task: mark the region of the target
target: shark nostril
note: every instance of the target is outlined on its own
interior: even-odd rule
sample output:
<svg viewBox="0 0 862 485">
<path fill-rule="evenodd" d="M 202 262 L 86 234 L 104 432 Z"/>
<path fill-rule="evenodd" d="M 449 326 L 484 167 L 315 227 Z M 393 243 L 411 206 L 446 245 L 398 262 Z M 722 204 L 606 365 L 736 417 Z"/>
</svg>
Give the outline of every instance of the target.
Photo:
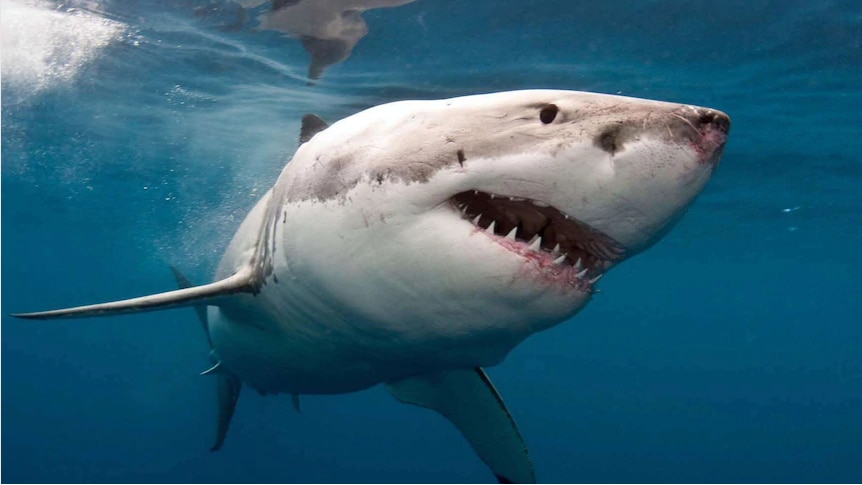
<svg viewBox="0 0 862 485">
<path fill-rule="evenodd" d="M 594 144 L 611 155 L 615 154 L 621 147 L 619 141 L 619 137 L 621 130 L 620 125 L 614 125 L 602 131 L 594 140 Z"/>
<path fill-rule="evenodd" d="M 722 132 L 726 134 L 729 132 L 730 126 L 730 119 L 726 114 L 722 113 L 715 113 L 712 123 L 715 126 Z"/>
<path fill-rule="evenodd" d="M 725 114 L 721 112 L 712 110 L 702 109 L 697 112 L 696 123 L 699 127 L 704 128 L 708 126 L 711 126 L 726 134 L 729 131 L 730 123 L 729 117 Z"/>
<path fill-rule="evenodd" d="M 711 111 L 707 111 L 700 114 L 698 118 L 698 122 L 702 124 L 707 124 L 712 123 L 715 119 L 715 113 Z"/>
</svg>

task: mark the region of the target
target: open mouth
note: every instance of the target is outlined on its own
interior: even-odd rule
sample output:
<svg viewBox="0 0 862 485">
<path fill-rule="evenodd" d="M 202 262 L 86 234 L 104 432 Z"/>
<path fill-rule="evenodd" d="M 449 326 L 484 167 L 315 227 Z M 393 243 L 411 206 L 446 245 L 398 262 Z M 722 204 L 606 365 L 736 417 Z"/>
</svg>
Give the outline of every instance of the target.
<svg viewBox="0 0 862 485">
<path fill-rule="evenodd" d="M 583 291 L 592 291 L 593 286 L 608 268 L 625 256 L 625 250 L 612 238 L 540 201 L 491 194 L 475 190 L 458 193 L 450 201 L 467 221 L 502 246 L 532 262 L 549 278 L 561 281 Z"/>
</svg>

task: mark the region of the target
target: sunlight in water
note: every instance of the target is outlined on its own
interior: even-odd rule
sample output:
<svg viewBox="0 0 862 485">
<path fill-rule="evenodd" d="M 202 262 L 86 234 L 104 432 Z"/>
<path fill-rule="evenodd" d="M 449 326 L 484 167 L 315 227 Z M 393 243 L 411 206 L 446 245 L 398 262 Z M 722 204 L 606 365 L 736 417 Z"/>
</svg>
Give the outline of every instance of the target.
<svg viewBox="0 0 862 485">
<path fill-rule="evenodd" d="M 80 69 L 95 58 L 101 50 L 119 37 L 125 29 L 125 24 L 96 16 L 81 10 L 71 9 L 67 11 L 54 10 L 47 2 L 26 2 L 11 0 L 2 3 L 2 27 L 0 37 L 3 48 L 2 74 L 3 84 L 14 88 L 18 96 L 28 96 L 74 79 Z"/>
</svg>

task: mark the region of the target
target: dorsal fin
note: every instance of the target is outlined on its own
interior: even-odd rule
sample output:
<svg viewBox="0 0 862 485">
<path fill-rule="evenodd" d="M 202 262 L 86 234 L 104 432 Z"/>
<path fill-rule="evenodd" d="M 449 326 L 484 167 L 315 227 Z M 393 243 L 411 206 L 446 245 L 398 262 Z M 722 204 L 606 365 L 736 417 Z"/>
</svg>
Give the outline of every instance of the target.
<svg viewBox="0 0 862 485">
<path fill-rule="evenodd" d="M 327 128 L 328 124 L 322 119 L 316 115 L 312 114 L 305 114 L 302 118 L 302 125 L 299 139 L 299 143 L 302 144 L 310 140 L 313 136 Z"/>
<path fill-rule="evenodd" d="M 320 79 L 325 69 L 329 66 L 345 60 L 349 57 L 355 42 L 349 41 L 345 39 L 327 39 L 303 35 L 300 39 L 305 49 L 311 56 L 307 74 L 308 80 L 307 85 L 310 86 L 314 85 L 316 81 Z M 345 14 L 352 11 L 346 10 Z"/>
<path fill-rule="evenodd" d="M 247 266 L 230 277 L 205 285 L 187 288 L 130 299 L 49 311 L 31 313 L 13 314 L 14 317 L 29 319 L 50 319 L 92 317 L 152 311 L 193 305 L 214 304 L 219 298 L 240 293 L 254 293 L 254 287 L 252 281 L 253 267 Z"/>
</svg>

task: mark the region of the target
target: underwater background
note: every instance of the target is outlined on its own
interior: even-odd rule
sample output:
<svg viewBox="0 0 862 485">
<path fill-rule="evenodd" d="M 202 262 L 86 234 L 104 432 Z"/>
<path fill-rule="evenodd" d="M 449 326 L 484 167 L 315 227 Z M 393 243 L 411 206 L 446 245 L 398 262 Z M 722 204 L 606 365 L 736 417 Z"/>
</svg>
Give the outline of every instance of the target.
<svg viewBox="0 0 862 485">
<path fill-rule="evenodd" d="M 282 19 L 301 2 L 77 0 L 69 2 L 2 0 L 2 480 L 8 482 L 487 482 L 494 479 L 453 426 L 431 411 L 399 404 L 381 388 L 340 396 L 303 396 L 300 415 L 286 396 L 263 396 L 244 390 L 223 450 L 209 453 L 216 415 L 215 382 L 197 374 L 209 366 L 206 340 L 190 309 L 100 319 L 45 322 L 15 320 L 8 314 L 124 298 L 172 289 L 171 263 L 197 282 L 209 282 L 223 249 L 252 204 L 269 188 L 297 145 L 300 116 L 311 111 L 331 122 L 382 102 L 533 88 L 585 90 L 702 105 L 723 110 L 732 117 L 731 135 L 717 174 L 678 226 L 654 247 L 614 270 L 601 281 L 602 293 L 571 321 L 531 337 L 489 372 L 527 441 L 539 482 L 843 482 L 862 481 L 862 3 L 856 1 L 516 0 L 323 0 L 347 26 L 341 39 L 319 39 Z"/>
</svg>

